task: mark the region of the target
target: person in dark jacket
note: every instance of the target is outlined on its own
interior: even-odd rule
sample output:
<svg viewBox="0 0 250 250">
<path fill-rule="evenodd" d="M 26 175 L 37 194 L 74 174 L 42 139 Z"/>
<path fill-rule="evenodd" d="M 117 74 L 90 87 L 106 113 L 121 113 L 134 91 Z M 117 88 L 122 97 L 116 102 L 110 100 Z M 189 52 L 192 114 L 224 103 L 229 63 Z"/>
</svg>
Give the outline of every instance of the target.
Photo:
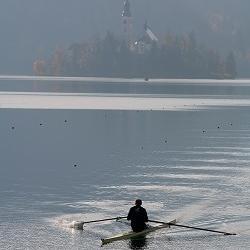
<svg viewBox="0 0 250 250">
<path fill-rule="evenodd" d="M 138 232 L 142 231 L 147 228 L 146 222 L 148 222 L 148 218 L 147 214 L 146 209 L 141 206 L 142 204 L 142 200 L 138 199 L 135 202 L 135 206 L 131 207 L 128 214 L 127 219 L 131 221 L 131 225 L 132 229 L 134 232 Z"/>
</svg>

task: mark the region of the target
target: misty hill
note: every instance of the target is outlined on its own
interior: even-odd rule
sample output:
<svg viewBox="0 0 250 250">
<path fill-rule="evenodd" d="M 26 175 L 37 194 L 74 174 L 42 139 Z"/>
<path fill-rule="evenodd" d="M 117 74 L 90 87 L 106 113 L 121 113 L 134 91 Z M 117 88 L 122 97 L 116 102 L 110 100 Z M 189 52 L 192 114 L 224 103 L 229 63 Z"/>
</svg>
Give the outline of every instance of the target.
<svg viewBox="0 0 250 250">
<path fill-rule="evenodd" d="M 0 29 L 1 33 L 0 48 L 0 74 L 32 74 L 32 62 L 37 58 L 49 57 L 53 52 L 57 46 L 66 47 L 73 43 L 83 41 L 93 36 L 103 36 L 108 29 L 116 34 L 121 33 L 121 13 L 123 5 L 123 0 L 35 0 L 9 0 L 0 2 Z M 248 31 L 248 23 L 250 23 L 250 15 L 247 13 L 250 8 L 250 2 L 245 0 L 153 0 L 131 0 L 131 6 L 134 24 L 134 36 L 140 36 L 143 29 L 143 23 L 147 20 L 154 32 L 159 36 L 168 32 L 179 34 L 194 31 L 198 40 L 207 44 L 210 48 L 215 48 L 225 54 L 232 50 L 236 53 L 238 59 L 239 73 L 247 73 L 249 65 L 247 65 L 250 54 L 250 34 Z"/>
</svg>

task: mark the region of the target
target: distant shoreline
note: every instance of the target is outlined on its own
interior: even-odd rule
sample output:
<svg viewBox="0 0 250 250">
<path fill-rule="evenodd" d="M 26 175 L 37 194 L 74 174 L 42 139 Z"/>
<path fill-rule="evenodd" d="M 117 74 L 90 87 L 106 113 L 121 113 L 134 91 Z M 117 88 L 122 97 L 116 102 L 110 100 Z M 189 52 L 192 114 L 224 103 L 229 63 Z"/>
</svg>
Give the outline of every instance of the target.
<svg viewBox="0 0 250 250">
<path fill-rule="evenodd" d="M 196 79 L 198 78 L 190 79 L 180 79 L 176 78 L 170 79 L 162 79 L 150 78 L 146 79 L 142 78 L 120 78 L 98 77 L 73 77 L 51 76 L 43 76 L 21 75 L 0 75 L 0 81 L 5 80 L 28 81 L 64 81 L 83 83 L 91 82 L 110 83 L 131 83 L 140 84 L 138 83 L 147 84 L 155 83 L 158 84 L 178 84 L 211 85 L 215 84 L 218 85 L 238 85 L 236 86 L 243 85 L 250 85 L 250 79 Z"/>
</svg>

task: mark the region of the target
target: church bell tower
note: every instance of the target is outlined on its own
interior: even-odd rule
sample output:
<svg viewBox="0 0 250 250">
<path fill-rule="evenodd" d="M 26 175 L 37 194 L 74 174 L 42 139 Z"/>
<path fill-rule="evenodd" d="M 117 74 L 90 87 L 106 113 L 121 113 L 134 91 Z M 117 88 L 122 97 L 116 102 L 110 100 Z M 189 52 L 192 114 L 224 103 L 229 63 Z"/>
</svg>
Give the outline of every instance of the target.
<svg viewBox="0 0 250 250">
<path fill-rule="evenodd" d="M 129 47 L 133 46 L 132 45 L 132 34 L 133 28 L 132 17 L 131 13 L 130 4 L 129 0 L 124 0 L 124 5 L 122 13 L 122 17 L 123 33 L 124 38 L 126 41 Z"/>
</svg>

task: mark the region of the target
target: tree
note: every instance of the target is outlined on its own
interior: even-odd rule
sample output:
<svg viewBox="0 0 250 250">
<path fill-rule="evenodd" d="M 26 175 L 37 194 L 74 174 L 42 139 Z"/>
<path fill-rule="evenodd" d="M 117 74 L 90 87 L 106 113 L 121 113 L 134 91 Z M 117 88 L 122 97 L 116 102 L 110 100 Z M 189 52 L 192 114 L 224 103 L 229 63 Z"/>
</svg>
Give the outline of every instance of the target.
<svg viewBox="0 0 250 250">
<path fill-rule="evenodd" d="M 226 77 L 233 79 L 235 79 L 237 76 L 236 64 L 235 57 L 233 53 L 234 52 L 230 52 L 227 57 L 225 63 L 225 71 Z"/>
<path fill-rule="evenodd" d="M 52 75 L 58 76 L 61 75 L 63 69 L 62 69 L 64 61 L 64 53 L 63 49 L 59 48 L 57 48 L 52 58 L 51 63 L 51 71 Z"/>
</svg>

